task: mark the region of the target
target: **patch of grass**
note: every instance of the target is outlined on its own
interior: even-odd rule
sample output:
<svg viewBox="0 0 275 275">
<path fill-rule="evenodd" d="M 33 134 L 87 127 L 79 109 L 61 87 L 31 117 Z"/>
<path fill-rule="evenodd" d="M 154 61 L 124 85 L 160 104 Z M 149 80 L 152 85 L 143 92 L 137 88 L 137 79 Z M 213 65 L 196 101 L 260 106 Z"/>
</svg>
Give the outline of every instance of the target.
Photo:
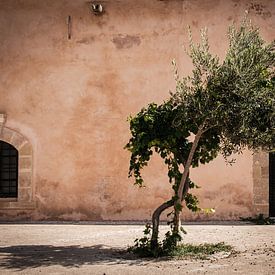
<svg viewBox="0 0 275 275">
<path fill-rule="evenodd" d="M 134 253 L 140 257 L 164 257 L 187 258 L 206 259 L 210 256 L 215 254 L 219 252 L 229 252 L 233 251 L 233 247 L 224 243 L 224 242 L 214 244 L 212 243 L 198 244 L 200 245 L 188 244 L 180 244 L 176 246 L 169 249 L 161 249 L 161 248 L 157 251 L 152 251 L 149 246 L 145 247 L 132 247 L 128 249 L 128 252 Z"/>
<path fill-rule="evenodd" d="M 216 244 L 210 243 L 206 243 L 197 245 L 191 244 L 181 244 L 182 236 L 177 232 L 172 232 L 170 231 L 166 232 L 165 237 L 162 241 L 158 241 L 157 244 L 152 245 L 151 240 L 151 224 L 146 224 L 144 232 L 144 237 L 135 240 L 135 244 L 127 249 L 127 251 L 136 255 L 142 258 L 148 258 L 155 257 L 153 258 L 164 257 L 175 257 L 179 258 L 185 257 L 202 258 L 206 259 L 210 255 L 220 252 L 233 252 L 233 248 L 223 242 L 217 243 Z M 181 231 L 186 234 L 186 231 L 181 227 Z"/>
<path fill-rule="evenodd" d="M 189 244 L 183 244 L 176 246 L 173 250 L 169 251 L 168 255 L 166 256 L 179 257 L 188 257 L 204 259 L 208 256 L 212 255 L 219 252 L 229 252 L 233 250 L 232 246 L 228 245 L 223 242 L 222 242 L 214 244 L 210 243 L 201 244 L 197 245 Z"/>
</svg>

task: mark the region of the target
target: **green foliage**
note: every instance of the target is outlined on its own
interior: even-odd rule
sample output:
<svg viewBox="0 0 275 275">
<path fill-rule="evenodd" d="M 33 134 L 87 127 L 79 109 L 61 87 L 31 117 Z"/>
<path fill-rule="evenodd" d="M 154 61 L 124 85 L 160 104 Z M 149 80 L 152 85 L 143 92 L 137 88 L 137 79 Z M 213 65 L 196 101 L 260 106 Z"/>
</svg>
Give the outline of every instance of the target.
<svg viewBox="0 0 275 275">
<path fill-rule="evenodd" d="M 199 208 L 198 205 L 199 201 L 197 197 L 196 196 L 191 194 L 192 193 L 187 193 L 185 197 L 185 201 L 187 208 L 194 212 L 197 212 L 201 210 L 200 206 Z"/>
<path fill-rule="evenodd" d="M 275 81 L 274 67 L 275 63 L 275 42 L 266 45 L 259 34 L 259 30 L 251 25 L 246 18 L 239 29 L 235 26 L 231 26 L 228 33 L 229 43 L 229 48 L 223 62 L 209 52 L 209 46 L 207 37 L 205 32 L 202 32 L 202 40 L 200 44 L 196 45 L 193 43 L 191 35 L 189 56 L 191 57 L 194 67 L 192 76 L 184 77 L 181 80 L 177 74 L 177 83 L 176 92 L 172 94 L 170 100 L 176 105 L 181 105 L 182 113 L 178 116 L 177 123 L 181 125 L 185 125 L 187 121 L 191 119 L 193 124 L 200 125 L 204 124 L 206 133 L 210 129 L 215 128 L 220 139 L 220 150 L 226 158 L 233 153 L 241 152 L 245 146 L 251 149 L 264 148 L 269 150 L 274 148 L 275 140 L 275 91 L 274 87 Z"/>
<path fill-rule="evenodd" d="M 192 143 L 188 138 L 197 132 L 199 125 L 204 124 L 205 131 L 196 150 L 192 163 L 193 167 L 210 162 L 221 152 L 226 157 L 243 150 L 244 146 L 254 149 L 261 147 L 272 149 L 275 143 L 275 76 L 274 71 L 275 59 L 275 42 L 265 45 L 258 32 L 246 19 L 239 29 L 232 25 L 229 29 L 229 47 L 224 61 L 220 62 L 217 56 L 213 56 L 210 52 L 206 32 L 202 31 L 202 42 L 196 46 L 193 41 L 190 33 L 190 56 L 194 66 L 193 75 L 180 79 L 175 68 L 175 74 L 177 83 L 176 90 L 167 101 L 159 105 L 153 103 L 149 104 L 147 108 L 143 108 L 136 116 L 129 118 L 130 124 L 131 137 L 126 147 L 131 153 L 129 176 L 134 176 L 136 184 L 140 186 L 144 183 L 141 174 L 142 168 L 147 165 L 154 151 L 160 155 L 167 167 L 169 182 L 174 184 L 172 189 L 177 189 L 177 184 L 181 177 L 180 167 L 184 165 L 191 147 Z"/>
<path fill-rule="evenodd" d="M 151 238 L 152 228 L 150 224 L 146 224 L 145 226 L 145 230 L 143 231 L 144 235 L 142 238 L 138 239 L 135 240 L 135 242 L 134 246 L 130 247 L 127 251 L 132 252 L 142 257 L 158 257 L 168 255 L 173 250 L 174 250 L 177 245 L 178 242 L 182 240 L 182 239 L 181 235 L 177 233 L 173 233 L 170 231 L 166 232 L 164 240 L 162 242 L 158 242 L 158 245 L 153 249 L 152 250 L 151 243 Z M 185 235 L 187 233 L 186 232 L 182 227 L 181 230 Z"/>
<path fill-rule="evenodd" d="M 176 201 L 178 185 L 182 176 L 181 167 L 183 167 L 191 147 L 191 142 L 187 139 L 196 127 L 190 123 L 183 127 L 179 125 L 175 122 L 180 110 L 172 106 L 170 101 L 161 105 L 151 104 L 146 108 L 142 109 L 135 117 L 130 118 L 130 128 L 132 136 L 126 147 L 131 153 L 129 177 L 134 176 L 136 184 L 140 186 L 144 185 L 143 179 L 141 173 L 142 168 L 147 165 L 154 151 L 158 153 L 163 159 L 168 171 L 167 175 L 174 191 L 173 201 Z M 193 166 L 195 167 L 202 163 L 207 163 L 216 157 L 219 149 L 219 138 L 216 132 L 213 130 L 207 133 L 202 139 L 193 160 Z M 201 210 L 198 206 L 198 199 L 190 193 L 185 198 L 187 208 L 195 212 Z M 188 179 L 190 189 L 199 187 L 195 183 Z M 175 206 L 181 211 L 182 205 Z"/>
<path fill-rule="evenodd" d="M 196 245 L 190 244 L 181 244 L 177 246 L 170 250 L 167 254 L 167 256 L 178 257 L 189 257 L 194 258 L 205 259 L 210 256 L 216 253 L 221 252 L 229 252 L 233 250 L 232 246 L 228 245 L 227 245 L 223 242 L 219 242 L 221 243 L 212 244 L 208 244 L 208 243 Z"/>
<path fill-rule="evenodd" d="M 181 110 L 168 101 L 158 106 L 154 103 L 150 104 L 147 108 L 143 108 L 136 116 L 130 118 L 130 129 L 132 136 L 125 148 L 131 152 L 129 176 L 135 176 L 135 183 L 141 186 L 143 185 L 143 180 L 141 174 L 141 169 L 147 165 L 154 151 L 160 155 L 168 169 L 168 175 L 170 183 L 174 182 L 175 183 L 181 178 L 180 165 L 184 165 L 186 159 L 192 143 L 187 139 L 196 128 L 196 126 L 190 123 L 183 126 L 176 123 L 176 119 L 180 114 Z M 193 161 L 193 167 L 198 166 L 199 162 L 204 163 L 209 162 L 217 156 L 219 139 L 215 131 L 209 131 L 202 140 Z M 190 185 L 191 189 L 195 185 L 191 183 Z"/>
<path fill-rule="evenodd" d="M 182 236 L 180 233 L 180 232 L 167 231 L 165 235 L 165 237 L 161 244 L 161 246 L 159 246 L 160 251 L 161 249 L 161 254 L 166 255 L 177 246 L 177 242 L 178 243 L 182 240 Z M 182 227 L 182 231 L 186 234 L 186 232 Z"/>
<path fill-rule="evenodd" d="M 265 45 L 264 40 L 260 37 L 258 29 L 252 26 L 250 22 L 245 21 L 242 26 L 238 29 L 233 25 L 229 30 L 229 40 L 230 46 L 224 61 L 217 76 L 219 83 L 217 86 L 227 97 L 220 97 L 225 107 L 222 107 L 224 123 L 222 124 L 224 136 L 230 141 L 232 146 L 237 147 L 247 146 L 251 149 L 262 147 L 269 150 L 274 148 L 275 140 L 275 115 L 275 85 L 274 71 L 275 59 L 275 42 Z"/>
<path fill-rule="evenodd" d="M 142 257 L 158 257 L 159 253 L 160 253 L 159 249 L 160 245 L 157 246 L 156 249 L 152 250 L 151 247 L 151 226 L 150 224 L 146 224 L 145 226 L 145 230 L 143 231 L 144 235 L 143 237 L 139 239 L 135 239 L 134 244 L 134 246 L 128 248 L 128 252 L 132 252 Z"/>
<path fill-rule="evenodd" d="M 207 256 L 212 255 L 218 252 L 230 252 L 232 249 L 232 247 L 223 243 L 223 242 L 215 244 L 202 244 L 198 245 L 188 244 L 183 244 L 177 245 L 178 242 L 182 240 L 181 236 L 178 234 L 174 234 L 169 231 L 165 234 L 165 239 L 152 251 L 151 244 L 151 240 L 150 236 L 151 232 L 151 227 L 147 223 L 144 233 L 144 237 L 139 239 L 135 239 L 135 245 L 129 248 L 128 247 L 128 252 L 134 253 L 140 257 L 161 257 L 165 256 L 178 257 L 206 258 Z M 185 233 L 186 232 L 182 229 Z"/>
<path fill-rule="evenodd" d="M 175 92 L 170 94 L 170 98 L 161 104 L 151 103 L 134 116 L 129 118 L 131 137 L 125 148 L 131 152 L 129 172 L 129 177 L 133 176 L 137 185 L 143 186 L 144 182 L 140 171 L 148 164 L 154 151 L 162 158 L 168 170 L 168 178 L 174 192 L 172 199 L 175 203 L 179 198 L 178 191 L 184 168 L 192 146 L 192 135 L 198 134 L 198 128 L 203 130 L 191 162 L 192 167 L 208 163 L 217 157 L 218 153 L 222 154 L 229 163 L 233 162 L 227 158 L 234 153 L 241 153 L 244 148 L 274 150 L 275 138 L 275 41 L 267 45 L 260 36 L 259 31 L 245 18 L 240 27 L 232 26 L 228 30 L 229 47 L 222 62 L 216 55 L 211 55 L 206 31 L 202 30 L 200 43 L 194 44 L 190 31 L 189 56 L 193 63 L 192 75 L 181 78 L 173 61 L 176 84 Z M 196 212 L 201 210 L 198 206 L 198 199 L 189 192 L 183 198 L 188 209 Z M 171 246 L 178 236 L 168 232 L 165 242 Z M 138 243 L 138 247 L 148 246 L 149 239 Z M 188 188 L 197 188 L 194 183 L 188 178 Z M 174 204 L 174 211 L 182 211 L 181 204 Z M 164 243 L 160 247 L 164 247 Z"/>
</svg>

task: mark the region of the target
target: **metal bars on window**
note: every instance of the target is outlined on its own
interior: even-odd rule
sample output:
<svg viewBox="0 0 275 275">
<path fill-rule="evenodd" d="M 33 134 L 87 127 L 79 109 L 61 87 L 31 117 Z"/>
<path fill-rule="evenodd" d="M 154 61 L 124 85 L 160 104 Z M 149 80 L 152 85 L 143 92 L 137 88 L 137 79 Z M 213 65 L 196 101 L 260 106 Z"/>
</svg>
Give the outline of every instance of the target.
<svg viewBox="0 0 275 275">
<path fill-rule="evenodd" d="M 15 148 L 11 145 L 3 141 L 0 141 L 0 198 L 13 198 L 18 196 L 18 152 L 16 148 Z"/>
</svg>

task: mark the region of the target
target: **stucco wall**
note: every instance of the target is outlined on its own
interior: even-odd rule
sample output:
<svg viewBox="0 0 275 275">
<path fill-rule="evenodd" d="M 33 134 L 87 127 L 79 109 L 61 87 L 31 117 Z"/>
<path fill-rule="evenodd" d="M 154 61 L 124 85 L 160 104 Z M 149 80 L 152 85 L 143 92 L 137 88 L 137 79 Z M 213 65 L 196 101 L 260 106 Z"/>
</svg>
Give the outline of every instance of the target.
<svg viewBox="0 0 275 275">
<path fill-rule="evenodd" d="M 182 46 L 187 40 L 187 25 L 191 26 L 196 40 L 199 35 L 199 29 L 208 26 L 209 38 L 213 51 L 222 57 L 227 46 L 226 35 L 227 26 L 234 20 L 239 21 L 245 10 L 249 10 L 253 22 L 259 26 L 265 39 L 270 40 L 274 38 L 274 23 L 275 1 L 202 0 L 170 1 L 145 0 L 101 1 L 106 10 L 103 16 L 92 15 L 87 0 L 42 0 L 0 0 L 0 112 L 7 114 L 6 126 L 24 135 L 32 143 L 33 157 L 33 185 L 36 210 L 1 210 L 2 219 L 15 215 L 19 218 L 45 219 L 136 220 L 148 218 L 154 208 L 168 198 L 170 190 L 165 170 L 157 156 L 150 167 L 145 170 L 145 177 L 148 187 L 140 190 L 132 185 L 132 180 L 127 178 L 129 155 L 123 148 L 129 137 L 127 115 L 136 113 L 143 106 L 153 101 L 160 103 L 174 87 L 171 59 L 176 59 L 182 73 L 188 73 L 192 68 Z M 221 157 L 208 165 L 192 171 L 192 177 L 202 188 L 197 191 L 202 207 L 216 207 L 216 214 L 211 216 L 184 214 L 186 218 L 230 219 L 251 215 L 253 210 L 252 154 L 247 152 L 238 157 L 237 165 L 227 167 Z M 70 14 L 72 21 L 72 37 L 68 40 L 67 18 Z"/>
</svg>

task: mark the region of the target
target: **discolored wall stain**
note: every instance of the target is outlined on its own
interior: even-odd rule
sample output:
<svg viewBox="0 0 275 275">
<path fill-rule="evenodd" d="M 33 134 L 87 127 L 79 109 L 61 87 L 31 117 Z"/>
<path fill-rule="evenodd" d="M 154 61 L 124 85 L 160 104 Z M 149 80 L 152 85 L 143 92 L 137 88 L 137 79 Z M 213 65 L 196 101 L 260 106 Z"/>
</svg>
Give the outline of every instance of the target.
<svg viewBox="0 0 275 275">
<path fill-rule="evenodd" d="M 197 213 L 191 213 L 186 210 L 185 213 L 185 218 L 188 220 L 203 220 L 207 218 L 214 220 L 228 220 L 226 219 L 238 220 L 240 216 L 245 217 L 250 216 L 253 212 L 252 193 L 247 191 L 246 189 L 241 186 L 238 186 L 234 183 L 221 185 L 221 186 L 214 190 L 203 190 L 197 194 L 198 197 L 203 199 L 202 203 L 199 205 L 203 208 L 215 208 L 215 214 L 204 214 L 203 212 Z M 228 210 L 226 213 L 222 210 L 226 208 Z"/>
<path fill-rule="evenodd" d="M 88 205 L 86 196 L 82 196 L 82 200 L 80 200 L 76 194 L 77 192 L 81 192 L 81 187 L 75 188 L 75 186 L 70 186 L 62 185 L 58 182 L 53 181 L 51 182 L 44 178 L 38 177 L 36 183 L 36 195 L 37 207 L 36 211 L 31 215 L 37 220 L 45 220 L 49 219 L 60 220 L 102 220 L 100 213 L 102 210 L 99 206 L 87 207 Z M 62 194 L 68 194 L 63 197 Z"/>
<path fill-rule="evenodd" d="M 93 36 L 89 36 L 91 37 L 86 37 L 76 41 L 77 43 L 84 44 L 89 44 L 94 42 L 95 41 L 95 37 Z"/>
<path fill-rule="evenodd" d="M 199 6 L 202 10 L 210 10 L 215 8 L 223 2 L 224 1 L 218 0 L 208 0 L 204 1 L 198 0 L 193 0 L 194 4 Z"/>
<path fill-rule="evenodd" d="M 167 169 L 159 158 L 154 156 L 144 173 L 146 188 L 133 187 L 133 180 L 128 178 L 129 152 L 123 149 L 129 138 L 129 123 L 127 117 L 136 113 L 150 102 L 163 102 L 175 86 L 171 61 L 175 59 L 182 74 L 189 74 L 193 65 L 184 53 L 183 45 L 188 45 L 187 25 L 191 26 L 194 41 L 198 41 L 200 27 L 208 27 L 211 51 L 222 58 L 227 47 L 226 32 L 230 19 L 239 22 L 245 10 L 252 6 L 249 15 L 260 28 L 266 41 L 274 39 L 274 21 L 267 12 L 274 13 L 274 1 L 264 0 L 259 1 L 245 0 L 223 1 L 216 0 L 168 1 L 129 0 L 117 1 L 107 0 L 103 2 L 106 13 L 97 17 L 90 11 L 88 2 L 81 0 L 70 1 L 66 0 L 24 0 L 20 1 L 0 0 L 0 70 L 0 109 L 8 114 L 7 126 L 18 131 L 28 138 L 33 146 L 33 183 L 36 204 L 34 209 L 5 210 L 0 199 L 0 219 L 5 220 L 28 219 L 41 220 L 148 220 L 154 209 L 169 198 L 171 186 L 167 180 Z M 235 166 L 227 167 L 222 158 L 192 170 L 192 180 L 202 187 L 197 191 L 201 207 L 218 207 L 215 215 L 210 217 L 200 214 L 199 219 L 232 219 L 253 214 L 251 207 L 253 194 L 252 157 L 249 153 L 239 156 Z M 68 41 L 66 20 L 68 15 L 72 15 L 72 38 Z M 197 219 L 189 211 L 185 211 L 182 218 Z M 262 173 L 266 175 L 267 171 L 263 169 Z"/>
<path fill-rule="evenodd" d="M 192 22 L 192 26 L 197 27 L 198 27 L 198 21 L 194 20 Z"/>
<path fill-rule="evenodd" d="M 269 11 L 265 5 L 260 2 L 251 2 L 248 6 L 248 11 L 262 17 L 263 19 L 267 19 L 271 17 L 272 15 L 270 11 Z"/>
<path fill-rule="evenodd" d="M 128 49 L 134 46 L 139 46 L 141 42 L 141 40 L 139 36 L 131 35 L 126 35 L 118 34 L 120 35 L 116 35 L 112 40 L 117 49 Z"/>
</svg>

